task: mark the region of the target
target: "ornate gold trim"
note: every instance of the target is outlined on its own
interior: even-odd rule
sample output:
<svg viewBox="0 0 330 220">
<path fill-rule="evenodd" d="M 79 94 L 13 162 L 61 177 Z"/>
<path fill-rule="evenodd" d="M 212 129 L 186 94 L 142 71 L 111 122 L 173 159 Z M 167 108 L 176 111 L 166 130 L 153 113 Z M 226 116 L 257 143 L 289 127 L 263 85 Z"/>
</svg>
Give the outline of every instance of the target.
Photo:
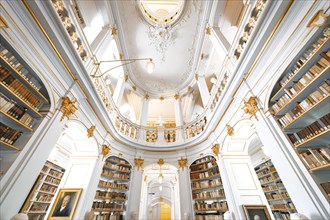
<svg viewBox="0 0 330 220">
<path fill-rule="evenodd" d="M 102 159 L 104 159 L 109 152 L 110 154 L 110 150 L 111 150 L 109 146 L 105 144 L 103 144 L 102 147 L 102 155 L 103 155 Z"/>
<path fill-rule="evenodd" d="M 214 144 L 211 148 L 213 153 L 217 156 L 219 155 L 219 144 Z"/>
<path fill-rule="evenodd" d="M 88 138 L 92 137 L 95 129 L 96 127 L 97 126 L 93 125 L 91 127 L 87 129 L 87 134 Z"/>
<path fill-rule="evenodd" d="M 230 136 L 233 136 L 234 134 L 234 128 L 228 124 L 226 126 L 227 130 L 227 134 Z"/>
<path fill-rule="evenodd" d="M 307 27 L 320 27 L 326 22 L 327 18 L 327 17 L 323 12 L 323 10 L 319 10 L 311 19 L 309 23 L 308 22 Z"/>
<path fill-rule="evenodd" d="M 161 166 L 164 164 L 164 160 L 163 159 L 159 159 L 157 163 L 160 167 Z"/>
<path fill-rule="evenodd" d="M 179 165 L 182 170 L 184 170 L 184 168 L 186 165 L 188 160 L 186 159 L 182 159 L 184 158 L 180 159 L 179 158 L 178 163 Z"/>
<path fill-rule="evenodd" d="M 207 35 L 211 35 L 211 30 L 213 29 L 209 26 L 208 25 L 205 29 L 205 34 Z"/>
<path fill-rule="evenodd" d="M 243 109 L 246 114 L 250 114 L 251 116 L 255 116 L 255 117 L 258 121 L 256 114 L 259 110 L 259 108 L 257 104 L 256 97 L 252 96 L 247 100 L 249 101 L 242 100 L 244 101 L 244 105 Z"/>
<path fill-rule="evenodd" d="M 0 28 L 9 28 L 8 24 L 2 16 L 0 14 Z"/>
<path fill-rule="evenodd" d="M 139 158 L 135 158 L 134 161 L 135 165 L 138 169 L 139 170 L 142 166 L 144 162 L 144 159 Z"/>
<path fill-rule="evenodd" d="M 179 94 L 175 94 L 174 96 L 175 100 L 178 100 L 179 98 Z"/>
<path fill-rule="evenodd" d="M 75 113 L 78 108 L 73 104 L 77 101 L 75 100 L 71 101 L 69 97 L 65 96 L 66 97 L 62 97 L 62 103 L 60 109 L 60 110 L 63 114 L 60 120 L 61 122 L 66 116 L 69 120 L 69 116 L 70 116 Z"/>
</svg>

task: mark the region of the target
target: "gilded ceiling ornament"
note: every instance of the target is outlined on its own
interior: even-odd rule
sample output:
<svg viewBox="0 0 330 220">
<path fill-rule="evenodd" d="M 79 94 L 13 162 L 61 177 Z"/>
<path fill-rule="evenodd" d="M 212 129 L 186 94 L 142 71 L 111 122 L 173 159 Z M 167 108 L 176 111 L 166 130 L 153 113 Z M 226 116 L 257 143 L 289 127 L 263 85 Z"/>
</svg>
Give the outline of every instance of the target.
<svg viewBox="0 0 330 220">
<path fill-rule="evenodd" d="M 327 16 L 323 13 L 323 10 L 319 10 L 313 17 L 309 23 L 308 22 L 307 27 L 319 27 L 323 25 L 326 21 L 327 20 Z"/>
<path fill-rule="evenodd" d="M 93 133 L 96 127 L 94 124 L 92 127 L 91 125 L 91 127 L 87 129 L 87 134 L 88 138 L 92 137 L 93 135 Z"/>
<path fill-rule="evenodd" d="M 165 98 L 161 96 L 159 99 L 161 100 L 159 101 L 163 101 L 164 99 Z"/>
<path fill-rule="evenodd" d="M 217 156 L 219 155 L 219 144 L 214 144 L 211 148 L 213 153 Z"/>
<path fill-rule="evenodd" d="M 121 53 L 119 53 L 119 59 L 122 60 L 123 58 L 123 54 Z"/>
<path fill-rule="evenodd" d="M 265 5 L 265 2 L 262 0 L 258 0 L 256 4 L 255 9 L 258 11 L 262 11 Z"/>
<path fill-rule="evenodd" d="M 114 36 L 118 34 L 118 30 L 114 27 L 112 27 L 111 30 L 111 35 Z"/>
<path fill-rule="evenodd" d="M 259 109 L 257 105 L 256 97 L 252 96 L 247 100 L 249 101 L 245 101 L 244 99 L 244 105 L 243 109 L 246 114 L 250 114 L 251 116 L 255 116 L 258 121 L 256 114 Z"/>
<path fill-rule="evenodd" d="M 143 97 L 147 100 L 149 99 L 149 95 L 147 94 Z"/>
<path fill-rule="evenodd" d="M 75 113 L 75 112 L 78 108 L 73 104 L 77 101 L 71 101 L 69 97 L 65 96 L 67 97 L 62 97 L 62 103 L 60 109 L 61 112 L 63 112 L 63 114 L 60 120 L 61 122 L 66 116 L 69 120 L 69 116 Z"/>
<path fill-rule="evenodd" d="M 180 167 L 180 169 L 181 167 L 183 171 L 184 170 L 184 166 L 185 167 L 187 163 L 187 159 L 182 159 L 184 158 L 180 159 L 179 158 L 178 163 Z"/>
<path fill-rule="evenodd" d="M 203 60 L 205 56 L 204 53 L 201 53 L 201 60 Z"/>
<path fill-rule="evenodd" d="M 211 35 L 211 30 L 213 29 L 209 26 L 207 26 L 205 30 L 206 35 Z"/>
<path fill-rule="evenodd" d="M 148 37 L 152 46 L 153 44 L 157 52 L 159 52 L 162 56 L 162 61 L 165 61 L 165 53 L 168 47 L 174 44 L 174 39 L 175 39 L 171 26 L 167 25 L 158 25 L 154 26 L 149 26 Z"/>
<path fill-rule="evenodd" d="M 134 161 L 135 165 L 138 169 L 139 170 L 142 166 L 144 162 L 144 159 L 139 158 L 135 158 Z"/>
<path fill-rule="evenodd" d="M 136 87 L 136 86 L 132 86 L 132 88 L 135 92 L 137 88 Z"/>
<path fill-rule="evenodd" d="M 234 134 L 234 128 L 232 127 L 228 124 L 226 126 L 227 130 L 227 134 L 230 136 L 233 136 Z"/>
<path fill-rule="evenodd" d="M 195 78 L 198 82 L 199 76 L 196 72 L 195 77 Z"/>
<path fill-rule="evenodd" d="M 179 98 L 179 94 L 175 94 L 174 96 L 175 100 L 178 100 Z"/>
<path fill-rule="evenodd" d="M 103 158 L 102 158 L 103 160 L 105 156 L 106 158 L 106 156 L 110 151 L 110 147 L 104 144 L 102 146 L 102 152 Z"/>
<path fill-rule="evenodd" d="M 127 82 L 129 78 L 128 74 L 125 74 L 125 82 Z"/>
<path fill-rule="evenodd" d="M 159 159 L 157 163 L 160 167 L 161 166 L 164 164 L 164 160 L 163 159 Z"/>
</svg>

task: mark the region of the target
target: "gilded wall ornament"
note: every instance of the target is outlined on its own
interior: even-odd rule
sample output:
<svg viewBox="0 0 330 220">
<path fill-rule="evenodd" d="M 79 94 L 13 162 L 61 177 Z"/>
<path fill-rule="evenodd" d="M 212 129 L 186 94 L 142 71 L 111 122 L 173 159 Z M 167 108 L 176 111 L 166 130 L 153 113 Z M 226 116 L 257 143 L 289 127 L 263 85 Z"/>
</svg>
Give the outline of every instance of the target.
<svg viewBox="0 0 330 220">
<path fill-rule="evenodd" d="M 184 166 L 185 167 L 187 163 L 187 159 L 179 159 L 178 162 L 179 165 L 182 170 L 184 170 Z"/>
<path fill-rule="evenodd" d="M 226 126 L 227 130 L 227 134 L 230 136 L 233 136 L 234 134 L 234 128 L 232 127 L 228 124 Z"/>
<path fill-rule="evenodd" d="M 219 144 L 214 144 L 211 149 L 212 149 L 212 151 L 217 157 L 219 154 Z"/>
<path fill-rule="evenodd" d="M 139 170 L 142 166 L 144 162 L 144 159 L 139 158 L 135 158 L 134 161 L 135 165 L 138 169 Z"/>
<path fill-rule="evenodd" d="M 71 101 L 69 97 L 65 96 L 67 97 L 62 97 L 62 103 L 60 109 L 60 110 L 63 114 L 60 120 L 61 122 L 66 116 L 69 120 L 69 116 L 70 116 L 75 113 L 78 108 L 73 104 L 77 101 Z"/>
<path fill-rule="evenodd" d="M 207 26 L 205 30 L 206 35 L 211 35 L 211 30 L 213 29 L 209 26 Z"/>
<path fill-rule="evenodd" d="M 251 116 L 255 116 L 255 117 L 258 121 L 256 114 L 259 110 L 258 106 L 257 105 L 256 97 L 252 96 L 247 100 L 249 101 L 245 101 L 244 99 L 244 105 L 243 109 L 246 114 L 250 114 Z"/>
<path fill-rule="evenodd" d="M 111 30 L 111 35 L 114 36 L 118 34 L 118 30 L 114 27 L 112 27 Z"/>
<path fill-rule="evenodd" d="M 103 158 L 102 158 L 103 160 L 105 156 L 106 158 L 106 156 L 110 151 L 110 147 L 104 144 L 102 146 L 102 152 Z"/>
<path fill-rule="evenodd" d="M 159 159 L 157 163 L 160 167 L 161 166 L 164 164 L 164 160 L 163 159 Z"/>
<path fill-rule="evenodd" d="M 88 138 L 92 137 L 95 129 L 97 127 L 95 125 L 91 126 L 91 127 L 87 129 L 87 134 Z"/>
<path fill-rule="evenodd" d="M 327 17 L 323 12 L 323 10 L 319 10 L 313 17 L 309 23 L 308 22 L 307 27 L 320 27 L 326 22 L 327 18 Z"/>
</svg>

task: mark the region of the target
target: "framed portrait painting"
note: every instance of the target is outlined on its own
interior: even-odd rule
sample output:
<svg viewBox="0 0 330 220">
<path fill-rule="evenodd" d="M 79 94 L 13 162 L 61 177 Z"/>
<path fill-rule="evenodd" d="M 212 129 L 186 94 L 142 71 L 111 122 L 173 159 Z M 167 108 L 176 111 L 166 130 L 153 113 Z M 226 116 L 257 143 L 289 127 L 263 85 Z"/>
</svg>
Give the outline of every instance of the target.
<svg viewBox="0 0 330 220">
<path fill-rule="evenodd" d="M 244 212 L 247 220 L 271 220 L 271 218 L 266 206 L 264 205 L 243 205 Z"/>
<path fill-rule="evenodd" d="M 80 188 L 62 188 L 64 189 L 59 189 L 59 192 L 52 206 L 48 219 L 51 220 L 69 220 L 73 219 L 73 217 L 76 207 L 78 203 L 79 199 L 82 189 Z"/>
</svg>

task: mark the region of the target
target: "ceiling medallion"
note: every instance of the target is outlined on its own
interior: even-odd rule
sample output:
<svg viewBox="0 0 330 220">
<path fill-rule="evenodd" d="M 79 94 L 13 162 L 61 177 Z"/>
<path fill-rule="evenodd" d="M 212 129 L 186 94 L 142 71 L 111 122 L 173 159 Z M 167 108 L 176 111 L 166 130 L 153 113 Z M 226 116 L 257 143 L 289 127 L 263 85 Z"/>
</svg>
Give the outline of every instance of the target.
<svg viewBox="0 0 330 220">
<path fill-rule="evenodd" d="M 174 37 L 173 32 L 171 26 L 167 25 L 157 25 L 155 26 L 150 26 L 148 32 L 148 37 L 150 41 L 150 44 L 154 46 L 157 52 L 159 52 L 162 56 L 162 61 L 165 61 L 165 53 L 168 47 L 174 44 Z"/>
</svg>

